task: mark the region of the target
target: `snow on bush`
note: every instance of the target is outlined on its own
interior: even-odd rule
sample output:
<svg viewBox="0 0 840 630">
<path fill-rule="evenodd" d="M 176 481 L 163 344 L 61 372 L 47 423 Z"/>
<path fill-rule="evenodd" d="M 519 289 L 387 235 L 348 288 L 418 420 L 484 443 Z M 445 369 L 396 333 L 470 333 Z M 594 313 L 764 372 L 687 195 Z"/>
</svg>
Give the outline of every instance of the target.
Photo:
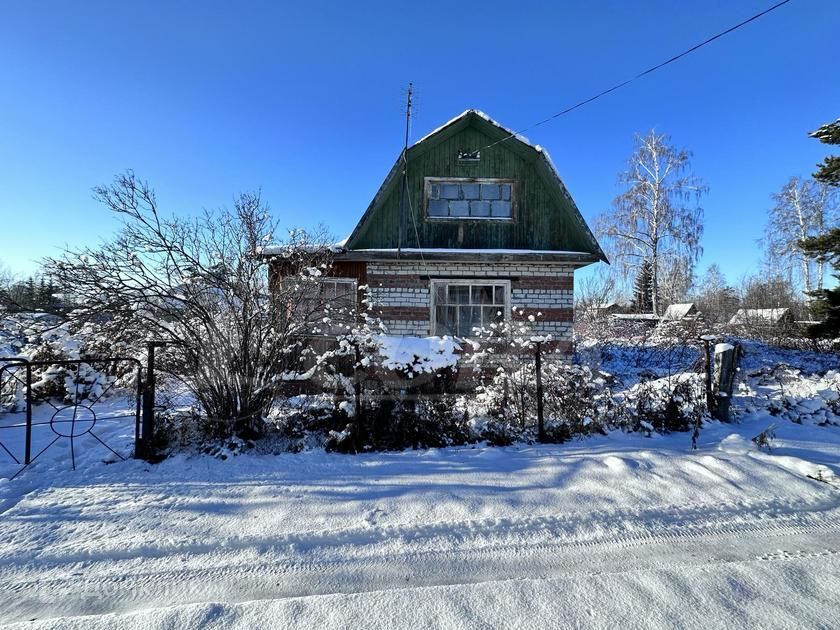
<svg viewBox="0 0 840 630">
<path fill-rule="evenodd" d="M 0 324 L 0 338 L 7 351 L 5 357 L 14 357 L 47 364 L 32 366 L 32 397 L 34 402 L 44 401 L 69 402 L 83 400 L 96 401 L 107 389 L 117 394 L 121 388 L 135 386 L 136 366 L 131 361 L 111 362 L 96 362 L 93 357 L 110 357 L 116 354 L 129 355 L 130 349 L 123 343 L 105 338 L 91 323 L 81 325 L 63 321 L 56 316 L 33 313 L 17 313 L 5 317 Z M 0 376 L 0 401 L 7 410 L 19 410 L 24 406 L 25 377 L 22 369 L 9 366 Z M 90 363 L 63 365 L 57 362 L 91 357 Z M 11 372 L 16 372 L 16 378 L 11 378 Z"/>
<path fill-rule="evenodd" d="M 743 413 L 765 411 L 773 415 L 793 422 L 819 425 L 840 424 L 840 371 L 830 370 L 822 374 L 809 374 L 800 369 L 783 364 L 778 364 L 748 373 L 738 387 L 738 397 L 744 401 L 742 408 Z"/>
<path fill-rule="evenodd" d="M 381 364 L 385 369 L 403 372 L 411 379 L 415 373 L 431 373 L 441 369 L 452 367 L 456 365 L 461 347 L 452 337 L 416 337 L 380 335 L 375 337 L 381 357 Z"/>
</svg>

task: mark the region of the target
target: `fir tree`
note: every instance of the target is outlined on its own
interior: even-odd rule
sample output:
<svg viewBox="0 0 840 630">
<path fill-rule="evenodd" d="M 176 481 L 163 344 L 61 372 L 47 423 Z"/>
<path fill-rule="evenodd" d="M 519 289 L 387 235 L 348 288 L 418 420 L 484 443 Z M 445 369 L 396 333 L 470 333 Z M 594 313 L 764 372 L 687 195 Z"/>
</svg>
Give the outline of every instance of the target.
<svg viewBox="0 0 840 630">
<path fill-rule="evenodd" d="M 832 186 L 840 186 L 840 156 L 827 156 L 822 163 L 818 165 L 818 170 L 812 175 L 816 180 Z M 840 118 L 834 122 L 823 125 L 815 131 L 809 135 L 826 144 L 836 145 L 840 145 Z"/>
<path fill-rule="evenodd" d="M 648 313 L 652 311 L 653 305 L 653 265 L 649 259 L 645 259 L 642 263 L 637 272 L 634 284 L 634 294 L 633 304 L 636 311 L 642 313 Z"/>
<path fill-rule="evenodd" d="M 813 314 L 822 321 L 810 327 L 808 332 L 815 337 L 840 337 L 840 285 L 832 289 L 823 289 L 809 293 L 814 299 L 810 305 Z M 835 227 L 820 235 L 802 240 L 799 245 L 807 256 L 828 262 L 835 268 L 834 276 L 840 283 L 840 228 Z M 833 188 L 840 187 L 840 156 L 827 156 L 813 175 L 814 179 L 824 183 Z M 825 124 L 809 135 L 826 144 L 840 145 L 840 118 L 834 122 Z"/>
<path fill-rule="evenodd" d="M 811 303 L 811 309 L 814 316 L 821 320 L 818 324 L 809 327 L 809 334 L 814 337 L 824 337 L 833 338 L 840 337 L 840 284 L 832 289 L 824 289 L 810 293 L 814 299 Z M 821 258 L 832 264 L 835 270 L 834 276 L 840 283 L 840 228 L 833 228 L 824 234 L 801 241 L 800 246 L 806 255 L 817 258 Z"/>
</svg>

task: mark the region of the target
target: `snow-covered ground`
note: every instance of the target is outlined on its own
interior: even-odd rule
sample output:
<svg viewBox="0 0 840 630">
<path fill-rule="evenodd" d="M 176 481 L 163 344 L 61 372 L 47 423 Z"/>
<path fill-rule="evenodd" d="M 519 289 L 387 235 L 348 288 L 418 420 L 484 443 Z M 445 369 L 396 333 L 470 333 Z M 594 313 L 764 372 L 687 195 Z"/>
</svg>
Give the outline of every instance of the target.
<svg viewBox="0 0 840 630">
<path fill-rule="evenodd" d="M 75 471 L 71 470 L 69 439 L 60 437 L 24 471 L 0 448 L 0 623 L 25 628 L 206 628 L 668 627 L 840 627 L 840 377 L 838 357 L 748 345 L 731 424 L 705 423 L 694 451 L 689 433 L 657 434 L 614 432 L 560 445 L 468 446 L 431 450 L 343 455 L 313 449 L 298 454 L 249 452 L 225 458 L 183 452 L 156 465 L 130 459 L 134 435 L 133 398 L 110 397 L 95 404 L 97 423 L 83 413 L 74 428 Z M 627 392 L 638 385 L 642 371 L 664 376 L 693 364 L 696 352 L 677 356 L 611 345 L 600 363 Z M 33 456 L 68 428 L 66 422 L 49 427 L 56 410 L 43 403 L 34 410 Z M 23 438 L 21 413 L 0 414 L 0 442 L 22 459 Z M 770 451 L 751 439 L 771 427 Z"/>
<path fill-rule="evenodd" d="M 118 461 L 91 440 L 78 444 L 77 470 L 71 473 L 66 452 L 57 447 L 13 481 L 0 480 L 0 608 L 3 622 L 28 628 L 367 627 L 837 627 L 840 621 L 840 452 L 840 427 L 796 424 L 756 412 L 740 424 L 707 424 L 695 452 L 686 433 L 650 437 L 620 432 L 556 446 L 471 447 L 357 455 L 328 454 L 321 451 L 275 455 L 248 454 L 226 459 L 180 455 L 153 466 L 137 460 Z M 760 450 L 749 440 L 772 423 L 777 427 L 772 453 Z M 102 434 L 108 443 L 130 443 L 130 425 L 115 423 Z M 3 462 L 0 475 L 17 469 Z"/>
</svg>

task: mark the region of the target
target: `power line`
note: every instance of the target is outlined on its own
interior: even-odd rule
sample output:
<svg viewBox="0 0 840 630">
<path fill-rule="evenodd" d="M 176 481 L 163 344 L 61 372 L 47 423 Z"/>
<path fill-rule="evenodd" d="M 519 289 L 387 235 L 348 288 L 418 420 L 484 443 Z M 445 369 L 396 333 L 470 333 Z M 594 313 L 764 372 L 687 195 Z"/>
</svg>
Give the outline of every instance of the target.
<svg viewBox="0 0 840 630">
<path fill-rule="evenodd" d="M 670 64 L 720 38 L 752 22 L 790 2 L 792 0 L 783 0 L 769 8 L 723 31 L 660 63 L 645 70 L 630 78 L 586 99 L 581 101 L 530 126 L 515 132 L 504 138 L 481 148 L 487 149 L 516 136 L 556 119 L 623 87 L 665 66 Z"/>
</svg>

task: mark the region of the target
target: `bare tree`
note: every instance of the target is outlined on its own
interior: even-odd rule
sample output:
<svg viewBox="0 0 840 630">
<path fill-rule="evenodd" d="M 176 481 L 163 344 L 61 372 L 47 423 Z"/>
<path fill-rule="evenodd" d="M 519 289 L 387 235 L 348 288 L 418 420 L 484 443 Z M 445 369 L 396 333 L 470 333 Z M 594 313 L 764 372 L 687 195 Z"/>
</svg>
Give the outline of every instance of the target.
<svg viewBox="0 0 840 630">
<path fill-rule="evenodd" d="M 763 276 L 747 276 L 741 279 L 739 290 L 741 308 L 750 309 L 790 309 L 796 318 L 803 318 L 806 310 L 805 302 L 798 294 L 788 278 L 780 275 L 767 277 Z"/>
<path fill-rule="evenodd" d="M 139 340 L 154 338 L 173 342 L 180 361 L 178 376 L 194 394 L 215 430 L 221 433 L 259 431 L 259 420 L 272 401 L 278 381 L 296 370 L 301 336 L 318 324 L 323 304 L 311 298 L 321 294 L 315 287 L 330 257 L 323 238 L 293 231 L 282 253 L 287 276 L 284 282 L 270 282 L 264 246 L 272 240 L 275 226 L 257 193 L 238 196 L 233 208 L 205 213 L 195 219 L 164 218 L 152 189 L 129 172 L 116 178 L 112 185 L 94 189 L 95 197 L 123 219 L 123 226 L 116 238 L 98 247 L 65 252 L 64 257 L 45 261 L 64 286 L 73 287 L 76 303 L 83 305 L 72 313 L 74 320 L 99 322 L 107 335 L 120 336 L 130 335 Z"/>
<path fill-rule="evenodd" d="M 585 276 L 575 283 L 575 320 L 581 322 L 590 322 L 600 319 L 607 314 L 609 305 L 614 304 L 619 300 L 620 295 L 615 276 L 610 270 L 600 268 Z"/>
<path fill-rule="evenodd" d="M 684 257 L 669 256 L 662 261 L 659 273 L 659 293 L 660 303 L 664 308 L 675 303 L 683 302 L 687 297 L 694 284 L 694 262 Z"/>
<path fill-rule="evenodd" d="M 8 308 L 11 299 L 10 292 L 16 281 L 15 275 L 13 273 L 6 265 L 0 262 L 0 308 Z"/>
<path fill-rule="evenodd" d="M 636 136 L 636 148 L 628 163 L 628 169 L 619 175 L 619 182 L 627 189 L 613 201 L 613 210 L 599 218 L 598 231 L 607 241 L 621 270 L 626 274 L 637 268 L 646 260 L 651 262 L 653 309 L 656 314 L 661 312 L 660 287 L 665 266 L 681 263 L 691 269 L 702 252 L 703 212 L 698 200 L 706 190 L 700 179 L 690 173 L 690 152 L 672 147 L 669 137 L 651 130 L 646 136 Z"/>
<path fill-rule="evenodd" d="M 739 306 L 739 298 L 736 290 L 727 283 L 726 279 L 717 264 L 712 264 L 707 269 L 705 273 L 700 279 L 693 297 L 698 309 L 703 315 L 707 323 L 715 324 L 728 322 Z"/>
<path fill-rule="evenodd" d="M 806 257 L 798 246 L 798 242 L 822 233 L 838 221 L 838 200 L 836 192 L 829 185 L 810 179 L 792 177 L 773 198 L 775 203 L 769 211 L 764 243 L 771 273 L 784 274 L 801 282 L 801 289 L 806 292 L 823 289 L 825 259 Z"/>
</svg>

